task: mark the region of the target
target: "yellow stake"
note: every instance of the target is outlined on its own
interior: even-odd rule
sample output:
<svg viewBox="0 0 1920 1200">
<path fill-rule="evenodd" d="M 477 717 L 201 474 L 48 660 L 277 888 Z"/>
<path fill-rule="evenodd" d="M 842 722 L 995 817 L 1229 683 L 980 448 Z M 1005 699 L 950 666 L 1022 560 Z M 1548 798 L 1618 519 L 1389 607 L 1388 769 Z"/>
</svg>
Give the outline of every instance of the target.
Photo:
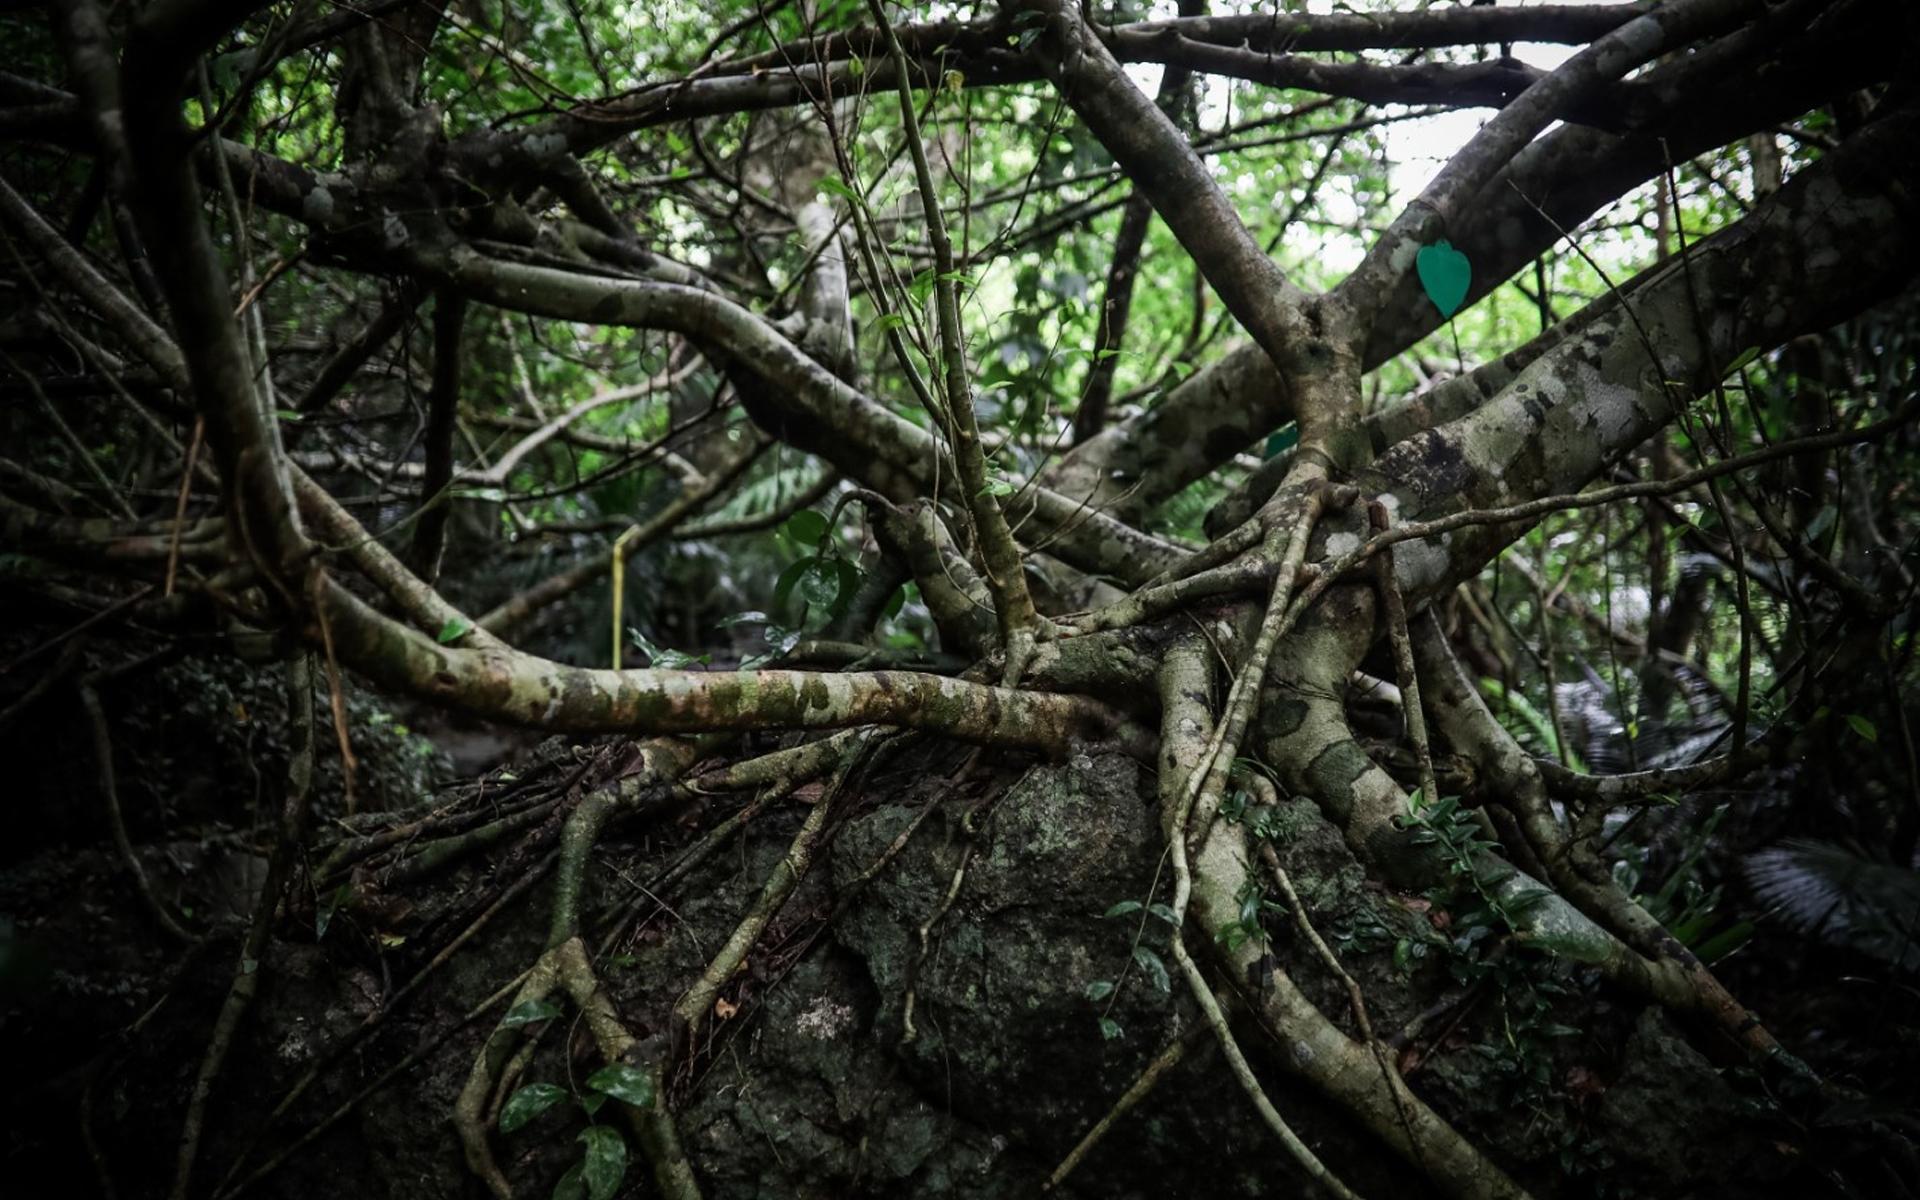
<svg viewBox="0 0 1920 1200">
<path fill-rule="evenodd" d="M 624 579 L 625 547 L 638 531 L 638 527 L 631 526 L 615 540 L 612 549 L 611 573 L 612 589 L 612 642 L 611 665 L 614 670 L 620 670 L 623 640 L 622 612 L 624 592 Z"/>
</svg>

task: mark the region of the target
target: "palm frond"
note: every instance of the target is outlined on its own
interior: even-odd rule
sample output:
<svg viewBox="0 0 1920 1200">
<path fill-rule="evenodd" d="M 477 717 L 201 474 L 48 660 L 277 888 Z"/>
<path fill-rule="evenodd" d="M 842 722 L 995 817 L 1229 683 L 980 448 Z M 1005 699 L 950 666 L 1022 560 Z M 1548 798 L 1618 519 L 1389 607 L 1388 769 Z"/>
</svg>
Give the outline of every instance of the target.
<svg viewBox="0 0 1920 1200">
<path fill-rule="evenodd" d="M 1746 858 L 1746 877 L 1756 896 L 1772 910 L 1774 916 L 1810 937 L 1870 954 L 1907 970 L 1920 970 L 1920 873 L 1873 858 L 1843 844 L 1804 839 L 1789 839 Z"/>
</svg>

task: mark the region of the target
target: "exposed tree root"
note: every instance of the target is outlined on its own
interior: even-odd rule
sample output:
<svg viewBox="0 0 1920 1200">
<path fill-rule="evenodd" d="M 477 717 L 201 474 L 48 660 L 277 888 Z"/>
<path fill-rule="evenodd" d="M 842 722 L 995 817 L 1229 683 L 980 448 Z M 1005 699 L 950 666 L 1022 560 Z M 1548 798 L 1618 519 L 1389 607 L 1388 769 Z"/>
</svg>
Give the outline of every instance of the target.
<svg viewBox="0 0 1920 1200">
<path fill-rule="evenodd" d="M 584 1017 L 601 1055 L 609 1063 L 632 1063 L 653 1078 L 652 1103 L 644 1105 L 622 1104 L 651 1171 L 657 1191 L 668 1200 L 698 1200 L 701 1194 L 689 1159 L 680 1145 L 676 1124 L 670 1111 L 661 1064 L 642 1061 L 645 1051 L 620 1021 L 615 1005 L 592 971 L 583 942 L 574 937 L 557 949 L 560 955 L 560 980 Z"/>
<path fill-rule="evenodd" d="M 1055 1190 L 1101 1141 L 1115 1124 L 1149 1095 L 1163 1077 L 1175 1067 L 1204 1039 L 1214 1033 L 1212 1027 L 1205 1023 L 1192 1025 L 1170 1041 L 1106 1113 L 1094 1124 L 1048 1177 L 1043 1186 L 1043 1192 Z"/>
<path fill-rule="evenodd" d="M 1459 749 L 1480 761 L 1482 774 L 1500 801 L 1512 812 L 1540 860 L 1547 866 L 1552 883 L 1584 911 L 1649 960 L 1660 965 L 1679 986 L 1663 983 L 1652 997 L 1672 1007 L 1701 1014 L 1746 1053 L 1760 1059 L 1777 1061 L 1799 1074 L 1806 1069 L 1777 1042 L 1755 1015 L 1738 1002 L 1703 963 L 1669 934 L 1648 912 L 1619 889 L 1585 840 L 1568 835 L 1550 810 L 1540 770 L 1492 715 L 1467 677 L 1431 616 L 1420 625 L 1416 642 L 1422 669 L 1436 695 L 1435 709 L 1444 731 Z"/>
<path fill-rule="evenodd" d="M 509 1009 L 509 1017 L 564 991 L 581 1014 L 606 1062 L 634 1065 L 650 1083 L 648 1104 L 625 1104 L 628 1120 L 662 1194 L 680 1200 L 696 1200 L 700 1193 L 669 1108 L 666 1073 L 673 1060 L 696 1043 L 717 996 L 806 873 L 835 812 L 842 783 L 889 734 L 854 729 L 742 762 L 692 781 L 671 782 L 695 761 L 694 745 L 669 739 L 647 743 L 634 773 L 583 798 L 567 820 L 559 851 L 547 950 L 528 972 Z M 617 814 L 653 806 L 664 800 L 758 785 L 763 793 L 686 853 L 668 873 L 680 876 L 748 822 L 758 810 L 830 769 L 836 773 L 742 920 L 674 1008 L 671 1036 L 643 1044 L 628 1032 L 593 970 L 580 934 L 586 871 L 597 837 Z M 511 1198 L 512 1188 L 492 1154 L 486 1133 L 532 1045 L 506 1017 L 484 1041 L 454 1107 L 454 1121 L 471 1171 L 501 1200 Z"/>
<path fill-rule="evenodd" d="M 960 857 L 949 877 L 948 886 L 931 912 L 921 921 L 916 930 L 917 946 L 914 959 L 909 966 L 901 1011 L 902 1030 L 899 1044 L 903 1047 L 912 1045 L 919 1037 L 914 1018 L 917 1002 L 917 979 L 930 953 L 932 934 L 955 902 L 965 882 L 966 874 L 976 848 L 978 832 L 975 821 L 992 801 L 977 802 L 963 815 L 960 824 L 963 841 Z"/>
<path fill-rule="evenodd" d="M 883 735 L 872 735 L 853 744 L 832 780 L 813 805 L 784 855 L 764 882 L 760 892 L 719 951 L 675 1005 L 673 1046 L 690 1048 L 696 1044 L 721 988 L 733 977 L 764 930 L 812 866 L 816 852 L 835 812 L 841 791 L 847 779 Z"/>
<path fill-rule="evenodd" d="M 1331 1098 L 1451 1196 L 1517 1198 L 1527 1194 L 1391 1074 L 1383 1078 L 1373 1052 L 1349 1039 L 1321 1014 L 1255 940 L 1244 941 L 1236 950 L 1216 938 L 1210 944 L 1222 960 L 1222 978 L 1248 981 L 1243 997 L 1248 1009 L 1276 1042 L 1278 1064 Z M 1162 674 L 1163 730 L 1161 765 L 1163 780 L 1197 768 L 1211 742 L 1206 698 L 1207 652 L 1197 643 L 1169 649 Z M 1223 929 L 1237 922 L 1238 898 L 1252 874 L 1242 826 L 1215 826 L 1201 842 L 1190 867 L 1192 914 L 1202 930 Z M 1193 790 L 1182 778 L 1180 796 Z M 1181 830 L 1169 828 L 1169 837 L 1179 837 Z"/>
<path fill-rule="evenodd" d="M 1161 778 L 1162 816 L 1174 872 L 1172 955 L 1228 1061 L 1230 1070 L 1263 1119 L 1304 1173 L 1344 1200 L 1356 1197 L 1295 1134 L 1269 1100 L 1236 1041 L 1211 984 L 1184 947 L 1184 926 L 1193 883 L 1187 855 L 1188 826 L 1198 789 L 1190 781 L 1203 774 L 1220 746 L 1217 733 L 1210 738 L 1205 700 L 1210 681 L 1210 663 L 1198 639 L 1188 639 L 1167 655 L 1163 687 L 1163 753 Z M 1279 611 L 1285 599 L 1282 593 L 1271 611 Z M 1205 747 L 1198 756 L 1191 753 L 1196 746 Z"/>
<path fill-rule="evenodd" d="M 322 646 L 350 819 L 357 801 L 341 671 L 450 709 L 556 732 L 649 738 L 635 763 L 607 754 L 512 793 L 349 828 L 310 877 L 316 888 L 406 884 L 508 845 L 499 875 L 437 906 L 414 945 L 438 952 L 302 1071 L 257 1138 L 505 909 L 554 874 L 543 953 L 468 1020 L 513 1001 L 481 1043 L 453 1111 L 468 1169 L 500 1200 L 514 1192 L 488 1137 L 565 998 L 601 1060 L 633 1073 L 622 1112 L 668 1200 L 700 1196 L 668 1093 L 716 1058 L 713 1013 L 733 980 L 831 925 L 935 812 L 930 802 L 803 936 L 759 950 L 833 839 L 887 726 L 1063 757 L 1102 737 L 1149 754 L 1147 680 L 1159 688 L 1159 818 L 1174 876 L 1171 956 L 1203 1019 L 1168 1045 L 1053 1172 L 1054 1188 L 1204 1035 L 1302 1175 L 1341 1198 L 1354 1194 L 1283 1120 L 1269 1090 L 1284 1073 L 1340 1107 L 1450 1198 L 1517 1200 L 1526 1193 L 1410 1090 L 1374 1029 L 1361 988 L 1317 931 L 1271 845 L 1259 849 L 1311 953 L 1344 988 L 1358 1038 L 1321 1013 L 1278 965 L 1258 920 L 1259 866 L 1247 826 L 1216 820 L 1248 743 L 1293 795 L 1310 798 L 1372 876 L 1416 888 L 1464 882 L 1512 929 L 1499 953 L 1541 949 L 1707 1025 L 1749 1057 L 1797 1067 L 1772 1036 L 1605 868 L 1608 803 L 1663 785 L 1716 779 L 1764 757 L 1747 744 L 1756 641 L 1772 652 L 1749 596 L 1748 543 L 1719 489 L 1721 475 L 1790 458 L 1883 438 L 1920 412 L 1731 457 L 1732 414 L 1717 381 L 1772 347 L 1909 284 L 1920 248 L 1911 214 L 1920 119 L 1869 36 L 1897 28 L 1891 4 L 1677 0 L 1591 17 L 1448 12 L 1324 18 L 1258 34 L 1258 15 L 1095 30 L 1090 7 L 1020 0 L 991 20 L 894 26 L 880 0 L 860 31 L 803 11 L 806 38 L 742 57 L 731 49 L 765 12 L 729 24 L 681 81 L 452 131 L 421 100 L 449 83 L 385 80 L 383 24 L 337 50 L 354 86 L 336 89 L 344 154 L 282 159 L 294 114 L 228 142 L 223 119 L 293 53 L 328 49 L 340 22 L 297 19 L 248 52 L 247 82 L 218 108 L 205 63 L 253 9 L 160 2 L 131 14 L 72 0 L 54 23 L 71 88 L 10 77 L 8 134 L 94 159 L 94 175 L 64 235 L 4 180 L 0 206 L 23 277 L 55 316 L 8 316 L 5 360 L 88 486 L 78 490 L 10 465 L 0 511 L 0 531 L 40 554 L 160 591 L 169 610 L 258 644 Z M 1020 192 L 974 197 L 970 107 L 962 160 L 937 179 L 915 98 L 1044 76 L 1114 162 L 1135 242 L 1151 205 L 1194 264 L 1196 352 L 1209 289 L 1265 355 L 1256 372 L 1220 367 L 1016 489 L 987 455 L 1038 446 L 1007 394 L 999 447 L 982 438 L 963 314 L 964 270 L 1033 236 L 1088 221 L 1097 190 L 973 254 L 972 215 L 1039 193 L 1040 161 Z M 1579 783 L 1531 761 L 1485 706 L 1436 627 L 1409 617 L 1475 574 L 1543 515 L 1701 487 L 1712 495 L 1738 584 L 1738 689 L 1725 759 L 1672 774 Z M 545 487 L 536 451 L 604 397 L 552 421 L 538 411 L 508 313 L 547 323 L 669 333 L 716 370 L 713 413 L 751 389 L 752 442 L 703 473 L 680 459 L 680 495 L 593 557 L 473 621 L 434 591 L 454 493 L 462 310 L 495 305 L 533 415 L 529 437 L 477 474 L 524 529 L 508 490 L 559 498 L 612 472 Z M 644 545 L 689 534 L 684 517 L 727 496 L 778 437 L 860 484 L 887 562 L 791 660 L 870 667 L 899 657 L 861 644 L 897 583 L 912 574 L 942 639 L 912 670 L 617 670 L 599 672 L 515 650 L 499 634 L 610 571 Z M 1303 59 L 1300 47 L 1437 50 L 1565 22 L 1580 48 L 1551 73 L 1508 66 L 1497 114 L 1367 246 L 1357 271 L 1321 295 L 1292 281 L 1215 181 L 1202 147 L 1131 83 L 1122 60 L 1310 89 L 1365 108 L 1408 93 L 1403 67 Z M 1589 121 L 1629 149 L 1764 130 L 1847 95 L 1871 99 L 1855 133 L 1782 186 L 1777 155 L 1747 219 L 1622 294 L 1558 325 L 1539 263 L 1540 340 L 1367 423 L 1361 372 L 1436 325 L 1402 311 L 1418 276 L 1443 317 L 1455 311 L 1424 276 L 1442 232 L 1471 247 L 1481 295 L 1551 245 L 1504 193 L 1553 195 L 1564 216 L 1644 179 L 1610 149 L 1599 179 L 1561 188 Z M 432 290 L 436 331 L 414 572 L 288 459 L 288 439 L 330 437 L 318 421 L 282 421 L 264 291 L 306 251 L 256 278 L 247 250 L 254 200 L 337 268 L 400 280 L 400 298 L 318 373 L 299 409 L 314 418 Z M 596 971 L 589 934 L 614 938 L 775 803 L 833 776 L 731 930 L 662 1019 L 629 1028 Z M 646 193 L 687 179 L 594 178 L 590 154 L 665 120 L 687 123 L 708 178 L 802 230 L 805 265 L 764 261 L 765 221 L 727 236 L 770 286 L 742 288 L 644 249 Z M 699 123 L 806 101 L 823 117 L 869 284 L 863 294 L 901 369 L 863 391 L 824 155 L 772 201 L 702 147 Z M 170 1200 L 189 1200 L 208 1118 L 301 851 L 313 767 L 312 660 L 293 666 L 295 755 L 268 869 L 186 1107 Z M 833 100 L 868 70 L 891 88 L 919 199 L 935 325 L 902 337 L 910 245 L 883 246 Z M 1289 421 L 1299 445 L 1218 509 L 1225 534 L 1194 553 L 1126 525 Z M 591 869 L 614 822 L 683 813 L 734 804 L 628 905 L 594 904 Z M 1834 546 L 1888 555 L 1886 569 L 1844 571 L 1753 496 L 1742 496 L 1762 532 L 1849 612 L 1884 622 L 1912 595 L 1895 547 L 1847 527 Z M 1584 491 L 1712 390 L 1724 460 L 1681 475 Z M 1396 778 L 1355 737 L 1346 709 L 1352 674 L 1384 635 L 1415 767 Z M 143 907 L 171 937 L 194 936 L 149 879 L 124 824 L 99 676 L 81 679 L 113 843 Z M 901 1043 L 915 1041 L 916 986 L 973 866 L 989 796 L 952 824 L 964 841 L 905 973 Z M 1036 607 L 1027 559 L 1051 546 L 1091 595 L 1116 578 L 1137 591 L 1056 625 Z M 1491 840 L 1451 836 L 1429 733 L 1477 765 L 1493 808 L 1474 814 Z M 728 736 L 795 729 L 847 730 L 686 778 Z M 139 221 L 115 213 L 137 305 L 96 263 L 88 234 L 106 193 Z M 427 1051 L 419 1050 L 223 1193 L 253 1186 Z M 125 403 L 110 419 L 70 422 L 41 385 L 56 379 Z M 1761 107 L 1682 104 L 1745 72 L 1792 101 Z M 1550 726 L 1566 758 L 1545 579 L 1535 581 Z M 1488 70 L 1420 64 L 1420 88 L 1473 102 Z M 119 379 L 129 367 L 172 398 L 169 426 Z M 965 192 L 957 256 L 941 194 L 956 178 Z M 903 378 L 929 419 L 907 420 L 885 398 Z M 583 359 L 572 380 L 616 361 L 625 333 Z M 144 429 L 160 436 L 159 466 L 121 450 Z M 78 660 L 73 649 L 0 725 L 5 726 Z M 187 77 L 198 75 L 204 129 L 185 124 Z M 1374 527 L 1335 521 L 1365 487 Z M 1263 1032 L 1276 1074 L 1255 1072 L 1247 1032 Z M 1236 672 L 1217 705 L 1213 635 Z M 621 472 L 670 454 L 663 443 L 628 449 Z M 149 491 L 171 501 L 172 522 L 138 518 Z M 1095 350 L 1108 377 L 1121 350 L 1116 324 Z M 1818 50 L 1819 72 L 1791 63 L 1801 34 Z M 1911 732 L 1900 716 L 1908 784 L 1920 787 Z M 431 4 L 412 33 L 424 50 L 441 18 Z M 1501 605 L 1475 606 L 1489 632 L 1512 621 Z M 1893 831 L 1908 852 L 1920 823 L 1903 810 Z M 1280 141 L 1368 127 L 1295 126 Z M 1791 622 L 1815 606 L 1782 584 Z M 1069 396 L 1043 386 L 1033 422 Z M 132 523 L 71 517 L 80 501 Z M 393 470 L 362 501 L 394 501 Z M 1078 415 L 1097 427 L 1105 382 Z M 1071 338 L 1077 316 L 1035 322 Z M 60 582 L 45 598 L 93 598 Z"/>
<path fill-rule="evenodd" d="M 1387 1049 L 1374 1031 L 1362 989 L 1314 927 L 1303 903 L 1271 843 L 1263 843 L 1260 848 L 1263 861 L 1281 890 L 1299 931 L 1334 977 L 1340 981 L 1347 994 L 1351 1011 L 1362 1040 L 1379 1065 L 1382 1079 L 1392 1096 L 1413 1153 L 1418 1160 L 1420 1144 L 1413 1134 L 1413 1123 L 1402 1092 L 1403 1087 Z"/>
</svg>

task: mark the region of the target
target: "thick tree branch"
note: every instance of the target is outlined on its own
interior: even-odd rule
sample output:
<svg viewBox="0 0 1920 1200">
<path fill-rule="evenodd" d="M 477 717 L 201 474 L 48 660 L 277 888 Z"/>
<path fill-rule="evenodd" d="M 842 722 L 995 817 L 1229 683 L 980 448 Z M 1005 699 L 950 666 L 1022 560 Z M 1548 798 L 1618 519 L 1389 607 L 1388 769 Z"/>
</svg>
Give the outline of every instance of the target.
<svg viewBox="0 0 1920 1200">
<path fill-rule="evenodd" d="M 1758 0 L 1680 0 L 1651 9 L 1602 37 L 1531 86 L 1480 129 L 1395 220 L 1336 291 L 1357 305 L 1364 327 L 1370 328 L 1392 285 L 1411 272 L 1419 245 L 1448 232 L 1468 201 L 1560 112 L 1663 52 L 1732 22 L 1758 7 Z"/>
<path fill-rule="evenodd" d="M 1791 117 L 1826 98 L 1896 74 L 1903 10 L 1890 0 L 1844 0 L 1744 67 L 1740 87 L 1716 86 L 1724 68 L 1683 58 L 1651 68 L 1635 83 L 1663 96 L 1661 123 L 1625 137 L 1573 125 L 1555 130 L 1526 147 L 1478 193 L 1447 234 L 1473 265 L 1470 304 L 1554 246 L 1561 228 L 1574 228 L 1602 206 L 1661 172 L 1668 158 L 1681 159 Z M 1097 496 L 1124 519 L 1135 519 L 1293 418 L 1292 404 L 1265 355 L 1256 344 L 1243 344 L 1181 383 L 1147 411 L 1077 447 L 1046 471 L 1043 481 L 1062 491 Z M 1361 361 L 1369 369 L 1384 362 L 1442 323 L 1437 311 L 1410 274 L 1392 284 Z"/>
<path fill-rule="evenodd" d="M 466 248 L 456 248 L 442 256 L 422 257 L 422 266 L 473 297 L 511 309 L 563 320 L 667 329 L 725 349 L 729 356 L 777 389 L 776 402 L 789 404 L 815 428 L 832 434 L 804 447 L 897 501 L 934 493 L 937 478 L 954 479 L 956 471 L 929 433 L 873 401 L 811 359 L 759 317 L 720 295 L 680 285 L 585 275 L 482 257 Z M 1008 505 L 1016 524 L 1031 516 L 1056 556 L 1083 570 L 1143 581 L 1183 555 L 1178 548 L 1123 525 L 1097 510 L 1045 488 L 1029 488 Z"/>
<path fill-rule="evenodd" d="M 1403 521 L 1431 519 L 1469 508 L 1491 509 L 1577 489 L 1668 422 L 1719 379 L 1729 363 L 1750 348 L 1766 349 L 1841 319 L 1907 283 L 1919 262 L 1920 106 L 1909 104 L 1882 117 L 1817 165 L 1804 171 L 1745 219 L 1629 285 L 1574 335 L 1538 359 L 1497 395 L 1465 417 L 1404 441 L 1381 457 L 1363 482 L 1367 489 L 1391 493 Z M 1429 594 L 1474 574 L 1525 525 L 1516 522 L 1473 526 L 1405 548 L 1400 555 L 1401 584 Z M 1716 298 L 1698 322 L 1691 308 L 1695 295 Z"/>
<path fill-rule="evenodd" d="M 935 731 L 964 740 L 1064 752 L 1077 740 L 1100 740 L 1121 726 L 1118 716 L 1097 702 L 1077 697 L 991 687 L 940 676 L 900 672 L 837 674 L 786 671 L 718 672 L 584 669 L 505 650 L 468 649 L 442 644 L 380 616 L 345 590 L 330 584 L 321 601 L 341 661 L 385 687 L 426 698 L 473 715 L 554 732 L 669 733 L 782 728 L 823 729 L 882 723 Z"/>
<path fill-rule="evenodd" d="M 1074 416 L 1074 442 L 1078 444 L 1097 434 L 1106 424 L 1106 416 L 1129 318 L 1141 253 L 1152 216 L 1152 203 L 1137 187 L 1128 198 L 1114 239 L 1090 366 Z M 1178 127 L 1190 107 L 1191 72 L 1182 67 L 1170 67 L 1162 76 L 1154 103 Z M 1205 0 L 1182 0 L 1180 10 L 1182 17 L 1194 17 L 1204 12 Z"/>
<path fill-rule="evenodd" d="M 1301 309 L 1306 297 L 1264 252 L 1183 134 L 1134 84 L 1082 20 L 1077 7 L 1062 0 L 1048 0 L 1033 9 L 1045 17 L 1048 70 L 1063 96 L 1146 196 L 1241 325 L 1284 371 L 1313 334 Z"/>
</svg>

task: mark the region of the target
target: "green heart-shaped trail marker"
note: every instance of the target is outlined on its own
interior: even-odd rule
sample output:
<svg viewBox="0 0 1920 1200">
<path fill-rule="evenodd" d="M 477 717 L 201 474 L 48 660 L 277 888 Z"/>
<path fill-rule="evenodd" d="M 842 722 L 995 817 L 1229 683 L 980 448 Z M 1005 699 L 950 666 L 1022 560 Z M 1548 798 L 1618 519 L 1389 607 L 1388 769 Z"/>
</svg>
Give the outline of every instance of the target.
<svg viewBox="0 0 1920 1200">
<path fill-rule="evenodd" d="M 1452 247 L 1448 241 L 1442 240 L 1419 249 L 1416 261 L 1417 272 L 1427 296 L 1436 306 L 1443 317 L 1451 317 L 1460 307 L 1468 294 L 1471 278 L 1471 267 L 1466 255 Z"/>
</svg>

